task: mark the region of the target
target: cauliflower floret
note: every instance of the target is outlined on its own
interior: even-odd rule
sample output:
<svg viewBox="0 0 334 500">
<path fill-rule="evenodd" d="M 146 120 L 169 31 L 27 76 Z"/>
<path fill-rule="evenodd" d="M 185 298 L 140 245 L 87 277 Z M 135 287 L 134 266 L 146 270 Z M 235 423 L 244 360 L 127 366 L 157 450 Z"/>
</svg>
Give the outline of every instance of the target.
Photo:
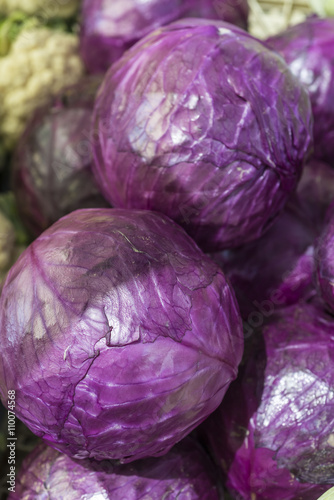
<svg viewBox="0 0 334 500">
<path fill-rule="evenodd" d="M 320 16 L 334 16 L 334 0 L 308 0 L 311 5 L 314 11 Z"/>
<path fill-rule="evenodd" d="M 3 97 L 0 109 L 0 134 L 4 139 L 5 146 L 11 149 L 23 131 L 28 119 L 36 108 L 47 103 L 49 98 L 63 89 L 78 82 L 84 73 L 84 68 L 78 52 L 79 39 L 76 35 L 53 30 L 45 27 L 22 30 L 12 45 L 9 53 L 4 57 L 0 59 L 0 93 Z"/>
<path fill-rule="evenodd" d="M 74 14 L 80 4 L 79 0 L 56 0 L 58 1 L 50 0 L 0 0 L 0 13 L 3 14 L 8 15 L 14 11 L 19 10 L 30 15 L 37 14 L 43 18 L 48 19 L 56 17 L 66 18 Z"/>
<path fill-rule="evenodd" d="M 312 13 L 313 8 L 312 1 L 316 1 L 319 2 L 319 0 L 306 0 L 303 2 L 291 0 L 282 0 L 275 5 L 272 1 L 260 0 L 248 0 L 250 9 L 249 22 L 249 32 L 257 38 L 262 39 L 275 35 L 279 32 L 284 31 L 288 26 L 300 23 L 304 21 L 308 15 Z"/>
</svg>

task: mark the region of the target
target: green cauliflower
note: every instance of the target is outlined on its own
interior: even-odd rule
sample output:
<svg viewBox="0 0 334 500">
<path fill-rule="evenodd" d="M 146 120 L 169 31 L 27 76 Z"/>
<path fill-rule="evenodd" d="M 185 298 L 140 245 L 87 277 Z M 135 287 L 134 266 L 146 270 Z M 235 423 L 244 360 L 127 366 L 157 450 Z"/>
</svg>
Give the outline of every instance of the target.
<svg viewBox="0 0 334 500">
<path fill-rule="evenodd" d="M 79 40 L 77 35 L 39 25 L 36 19 L 30 17 L 8 48 L 4 42 L 2 43 L 3 53 L 8 52 L 4 57 L 0 57 L 0 94 L 2 98 L 0 102 L 0 137 L 6 150 L 12 149 L 25 127 L 28 120 L 36 108 L 46 104 L 52 95 L 59 93 L 63 88 L 77 83 L 82 77 L 84 73 L 84 66 L 79 55 Z M 10 37 L 3 36 L 2 41 L 11 41 Z"/>
</svg>

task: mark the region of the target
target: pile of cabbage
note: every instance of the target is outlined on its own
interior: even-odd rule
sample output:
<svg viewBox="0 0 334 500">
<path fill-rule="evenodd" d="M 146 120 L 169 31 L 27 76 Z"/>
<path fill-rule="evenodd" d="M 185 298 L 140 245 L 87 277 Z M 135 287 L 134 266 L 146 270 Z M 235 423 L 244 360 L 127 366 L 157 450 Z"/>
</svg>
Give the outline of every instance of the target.
<svg viewBox="0 0 334 500">
<path fill-rule="evenodd" d="M 6 150 L 0 188 L 7 192 L 0 204 L 2 282 L 0 300 L 0 395 L 2 404 L 36 436 L 36 447 L 25 459 L 18 472 L 8 456 L 5 489 L 9 499 L 108 499 L 307 500 L 331 497 L 334 480 L 334 152 L 334 18 L 314 16 L 263 42 L 246 31 L 250 5 L 245 1 L 168 0 L 130 1 L 83 0 L 73 29 L 85 74 L 72 80 L 70 67 L 66 78 L 72 85 L 55 94 L 45 83 L 40 106 L 25 108 L 23 132 L 11 135 L 11 151 Z M 50 83 L 57 71 L 57 57 L 47 62 Z M 28 93 L 34 65 L 32 61 L 25 85 Z M 28 15 L 42 16 L 38 3 Z M 66 57 L 62 51 L 60 63 L 63 71 Z M 5 16 L 9 7 L 0 3 Z"/>
</svg>

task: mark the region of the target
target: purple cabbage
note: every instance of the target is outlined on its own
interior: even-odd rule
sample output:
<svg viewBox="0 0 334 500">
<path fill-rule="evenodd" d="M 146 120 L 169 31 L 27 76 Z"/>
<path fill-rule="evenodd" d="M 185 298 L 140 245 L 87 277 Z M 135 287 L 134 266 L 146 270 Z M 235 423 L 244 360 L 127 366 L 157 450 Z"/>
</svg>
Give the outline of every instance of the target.
<svg viewBox="0 0 334 500">
<path fill-rule="evenodd" d="M 243 31 L 227 23 L 189 19 L 177 22 L 154 32 L 130 49 L 107 73 L 97 97 L 94 113 L 94 172 L 104 195 L 112 205 L 124 208 L 139 208 L 156 210 L 164 213 L 184 227 L 200 246 L 207 251 L 236 246 L 258 238 L 270 226 L 297 183 L 312 140 L 312 116 L 308 94 L 290 72 L 282 59 Z"/>
<path fill-rule="evenodd" d="M 316 273 L 318 288 L 322 297 L 332 312 L 334 312 L 334 202 L 328 210 L 328 222 L 317 242 L 315 254 Z"/>
<path fill-rule="evenodd" d="M 229 279 L 234 289 L 244 321 L 244 326 L 248 335 L 252 333 L 254 328 L 261 326 L 267 318 L 271 316 L 276 309 L 295 303 L 314 294 L 313 272 L 314 268 L 314 245 L 317 235 L 315 228 L 308 220 L 303 213 L 299 211 L 297 206 L 291 206 L 283 212 L 270 230 L 258 240 L 236 249 L 228 250 L 211 255 Z"/>
<path fill-rule="evenodd" d="M 213 261 L 206 257 L 183 230 L 165 216 L 154 212 L 116 209 L 82 209 L 64 217 L 48 229 L 29 246 L 9 272 L 0 299 L 0 390 L 2 401 L 6 402 L 8 389 L 16 391 L 16 415 L 36 434 L 53 447 L 75 458 L 116 459 L 126 462 L 145 457 L 163 455 L 218 407 L 230 383 L 236 376 L 243 349 L 243 337 L 240 316 L 234 294 L 223 274 Z"/>
<path fill-rule="evenodd" d="M 222 467 L 227 486 L 238 500 L 315 500 L 334 483 L 334 372 L 331 368 L 334 360 L 334 339 L 333 334 L 334 318 L 325 312 L 317 302 L 285 308 L 274 316 L 263 330 L 263 338 L 252 338 L 253 345 L 248 345 L 246 359 L 239 372 L 238 379 L 232 384 L 221 406 L 204 424 L 207 437 L 216 461 Z"/>
<path fill-rule="evenodd" d="M 91 118 L 96 91 L 100 80 L 95 77 L 87 79 L 68 89 L 51 104 L 37 110 L 27 127 L 17 146 L 13 161 L 13 187 L 20 215 L 26 226 L 35 237 L 61 217 L 74 210 L 82 208 L 107 207 L 107 203 L 102 196 L 97 186 L 91 169 L 92 161 L 91 145 L 89 136 Z"/>
<path fill-rule="evenodd" d="M 250 334 L 255 326 L 259 326 L 278 308 L 292 304 L 315 294 L 314 271 L 314 245 L 325 224 L 325 217 L 330 203 L 334 198 L 334 169 L 328 165 L 317 160 L 313 160 L 305 166 L 296 192 L 290 200 L 282 214 L 268 232 L 259 239 L 241 247 L 211 254 L 212 258 L 218 263 L 230 280 L 235 292 L 245 324 L 246 331 Z"/>
<path fill-rule="evenodd" d="M 193 17 L 219 19 L 236 24 L 244 28 L 247 28 L 248 8 L 247 0 L 148 0 L 144 2 L 137 0 L 84 0 L 82 5 L 80 42 L 81 48 L 81 54 L 86 66 L 91 73 L 104 73 L 112 63 L 121 57 L 124 52 L 136 42 L 153 30 L 161 26 L 183 17 Z"/>
<path fill-rule="evenodd" d="M 266 41 L 267 45 L 282 55 L 293 72 L 309 91 L 314 117 L 314 150 L 316 157 L 329 162 L 333 162 L 334 154 L 334 61 L 333 57 L 334 49 L 334 18 L 321 19 L 316 17 L 312 17 L 300 24 L 296 25 Z"/>
<path fill-rule="evenodd" d="M 222 500 L 217 485 L 217 479 L 213 471 L 213 465 L 200 447 L 192 439 L 186 439 L 171 450 L 164 457 L 141 460 L 128 465 L 118 466 L 109 461 L 104 461 L 100 463 L 86 460 L 80 463 L 72 460 L 67 456 L 43 444 L 39 445 L 25 460 L 18 476 L 15 492 L 9 495 L 9 500 L 44 500 L 46 497 L 51 500 L 80 500 L 97 498 L 115 500 L 138 500 L 146 497 L 152 500 L 173 500 L 177 498 L 185 498 L 189 500 Z"/>
<path fill-rule="evenodd" d="M 325 224 L 327 211 L 330 205 L 334 200 L 334 168 L 330 165 L 320 161 L 313 159 L 304 168 L 300 181 L 297 188 L 297 202 L 299 209 L 314 227 L 319 235 L 323 229 Z"/>
</svg>

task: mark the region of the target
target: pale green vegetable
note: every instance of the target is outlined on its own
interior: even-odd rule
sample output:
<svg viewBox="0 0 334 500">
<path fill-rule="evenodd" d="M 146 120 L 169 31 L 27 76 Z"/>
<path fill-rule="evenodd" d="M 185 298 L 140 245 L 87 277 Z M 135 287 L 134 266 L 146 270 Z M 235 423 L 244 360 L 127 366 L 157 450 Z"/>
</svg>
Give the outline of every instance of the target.
<svg viewBox="0 0 334 500">
<path fill-rule="evenodd" d="M 41 0 L 0 0 L 0 14 L 8 15 L 16 10 L 20 10 L 30 15 L 37 14 L 44 18 L 52 18 L 56 17 L 67 18 L 75 13 L 79 5 L 79 0 L 63 0 L 59 1 Z"/>
<path fill-rule="evenodd" d="M 0 212 L 0 281 L 3 276 L 3 274 L 7 271 L 10 264 L 15 242 L 15 233 L 14 228 L 11 222 Z"/>
<path fill-rule="evenodd" d="M 334 498 L 334 487 L 333 487 L 323 494 L 318 500 L 333 500 Z"/>
<path fill-rule="evenodd" d="M 249 32 L 254 36 L 261 39 L 276 35 L 291 26 L 304 22 L 307 17 L 313 14 L 316 14 L 321 17 L 334 16 L 334 0 L 248 0 L 250 12 L 249 17 Z"/>
<path fill-rule="evenodd" d="M 83 64 L 78 53 L 78 37 L 74 34 L 52 29 L 48 27 L 37 26 L 30 24 L 23 28 L 11 45 L 8 54 L 0 59 L 0 93 L 2 97 L 0 104 L 0 135 L 7 149 L 11 149 L 23 131 L 28 120 L 36 108 L 47 103 L 51 96 L 59 92 L 66 87 L 77 83 L 81 78 L 84 72 Z"/>
<path fill-rule="evenodd" d="M 12 192 L 9 192 L 0 194 L 0 286 L 3 281 L 8 271 L 26 247 L 28 243 L 28 236 L 18 214 L 14 196 Z"/>
<path fill-rule="evenodd" d="M 318 15 L 323 16 L 334 16 L 334 1 L 332 0 L 309 0 L 309 2 L 312 7 L 312 8 Z"/>
</svg>

